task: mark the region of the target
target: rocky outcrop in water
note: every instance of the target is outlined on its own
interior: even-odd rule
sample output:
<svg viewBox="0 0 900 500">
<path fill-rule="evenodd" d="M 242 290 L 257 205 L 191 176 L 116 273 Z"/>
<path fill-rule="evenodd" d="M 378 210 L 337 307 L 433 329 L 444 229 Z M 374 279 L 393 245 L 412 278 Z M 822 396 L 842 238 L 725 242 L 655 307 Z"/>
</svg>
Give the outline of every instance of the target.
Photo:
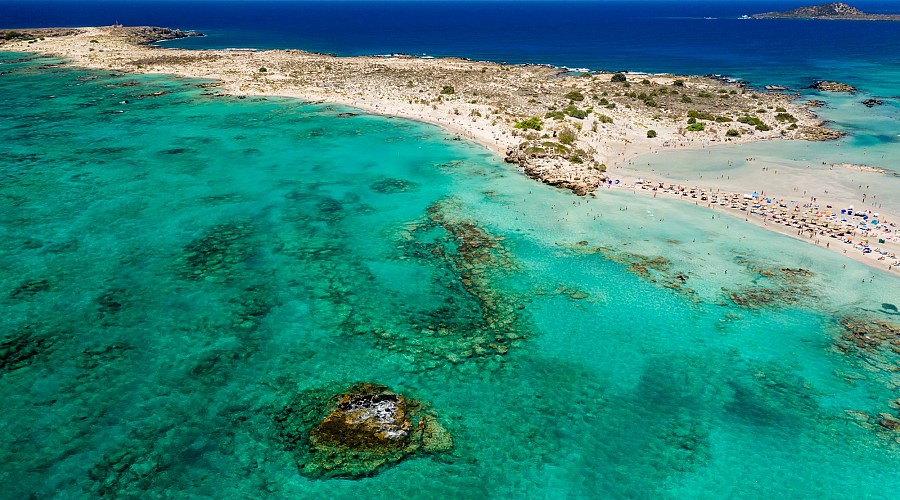
<svg viewBox="0 0 900 500">
<path fill-rule="evenodd" d="M 336 394 L 323 389 L 303 392 L 275 414 L 274 418 L 283 444 L 296 457 L 299 473 L 312 478 L 358 478 L 374 475 L 384 468 L 411 457 L 448 452 L 453 446 L 452 437 L 438 422 L 434 414 L 417 401 L 392 392 L 385 386 L 369 383 L 358 383 Z"/>
<path fill-rule="evenodd" d="M 525 149 L 512 149 L 507 152 L 504 162 L 519 165 L 528 177 L 552 186 L 570 190 L 578 196 L 583 196 L 597 189 L 606 177 L 600 171 L 590 174 L 581 173 L 577 175 L 568 170 L 566 165 L 570 160 L 555 157 L 549 158 L 538 158 L 536 154 Z"/>
<path fill-rule="evenodd" d="M 860 349 L 875 349 L 881 347 L 888 347 L 896 353 L 900 355 L 900 326 L 884 320 L 847 316 L 837 319 L 845 331 L 843 339 Z"/>
<path fill-rule="evenodd" d="M 838 139 L 847 134 L 843 132 L 827 129 L 820 126 L 816 127 L 805 126 L 801 126 L 797 132 L 798 137 L 804 140 L 813 141 L 825 141 Z"/>
<path fill-rule="evenodd" d="M 809 87 L 809 88 L 822 91 L 833 92 L 839 92 L 852 93 L 857 91 L 858 89 L 848 84 L 830 81 L 818 81 Z"/>
<path fill-rule="evenodd" d="M 869 20 L 900 21 L 900 15 L 884 14 L 870 14 L 866 13 L 861 10 L 842 2 L 831 3 L 811 6 L 807 6 L 787 11 L 762 13 L 749 16 L 755 19 L 812 19 L 835 20 Z"/>
<path fill-rule="evenodd" d="M 880 106 L 884 104 L 885 103 L 881 100 L 873 98 L 871 98 L 863 101 L 862 100 L 862 104 L 869 108 L 871 108 L 877 105 Z"/>
</svg>

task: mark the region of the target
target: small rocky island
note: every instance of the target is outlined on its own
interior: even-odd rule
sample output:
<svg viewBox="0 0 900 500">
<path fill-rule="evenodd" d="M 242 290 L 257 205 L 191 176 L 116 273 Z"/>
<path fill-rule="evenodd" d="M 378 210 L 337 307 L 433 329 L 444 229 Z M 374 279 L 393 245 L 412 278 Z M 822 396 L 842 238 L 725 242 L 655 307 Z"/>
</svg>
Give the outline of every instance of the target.
<svg viewBox="0 0 900 500">
<path fill-rule="evenodd" d="M 382 469 L 407 458 L 445 453 L 454 447 L 450 433 L 437 421 L 436 415 L 420 402 L 392 392 L 385 386 L 369 383 L 359 383 L 343 390 L 325 389 L 311 390 L 301 393 L 275 414 L 274 418 L 283 444 L 295 457 L 299 472 L 307 477 L 318 479 L 337 478 L 360 478 L 374 475 Z"/>
<path fill-rule="evenodd" d="M 819 5 L 802 7 L 797 9 L 781 12 L 772 12 L 757 14 L 748 17 L 756 19 L 813 19 L 836 20 L 858 20 L 881 21 L 900 21 L 900 14 L 868 14 L 845 3 L 838 2 Z"/>
</svg>

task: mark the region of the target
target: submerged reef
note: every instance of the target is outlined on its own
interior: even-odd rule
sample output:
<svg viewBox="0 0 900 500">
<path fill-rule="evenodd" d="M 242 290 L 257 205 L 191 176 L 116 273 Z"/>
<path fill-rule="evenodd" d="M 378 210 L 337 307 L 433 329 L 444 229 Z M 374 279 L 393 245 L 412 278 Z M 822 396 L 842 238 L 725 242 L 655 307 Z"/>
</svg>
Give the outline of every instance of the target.
<svg viewBox="0 0 900 500">
<path fill-rule="evenodd" d="M 876 410 L 870 413 L 849 409 L 845 411 L 855 423 L 875 433 L 888 442 L 900 444 L 900 325 L 872 316 L 862 314 L 858 315 L 844 315 L 835 319 L 840 328 L 834 343 L 836 350 L 842 354 L 855 356 L 859 360 L 864 371 L 876 375 L 896 397 L 887 404 L 893 413 Z M 869 378 L 865 375 L 861 374 L 849 379 L 854 384 L 856 378 Z"/>
<path fill-rule="evenodd" d="M 517 268 L 501 239 L 471 220 L 459 216 L 460 209 L 451 201 L 445 200 L 429 206 L 425 217 L 402 228 L 399 235 L 400 260 L 414 259 L 422 262 L 432 275 L 428 296 L 430 300 L 420 304 L 399 304 L 391 318 L 369 318 L 367 310 L 360 308 L 350 315 L 344 325 L 344 331 L 355 334 L 374 334 L 379 347 L 412 355 L 419 359 L 432 359 L 425 366 L 433 367 L 446 362 L 456 364 L 471 360 L 481 361 L 480 368 L 489 370 L 500 367 L 504 356 L 530 334 L 533 328 L 525 318 L 523 298 L 502 288 L 499 281 Z"/>
<path fill-rule="evenodd" d="M 384 468 L 411 457 L 448 452 L 454 445 L 448 431 L 438 423 L 436 416 L 420 402 L 390 391 L 386 386 L 370 383 L 359 383 L 335 394 L 331 389 L 316 389 L 303 392 L 274 414 L 274 418 L 283 446 L 295 456 L 299 472 L 305 476 L 318 479 L 337 478 L 359 478 L 376 474 Z"/>
<path fill-rule="evenodd" d="M 414 189 L 419 186 L 415 183 L 407 180 L 395 178 L 385 178 L 373 183 L 370 187 L 373 191 L 384 194 L 393 194 L 405 192 Z"/>
<path fill-rule="evenodd" d="M 253 247 L 248 241 L 253 227 L 249 224 L 228 223 L 216 226 L 212 228 L 204 235 L 188 244 L 185 248 L 179 263 L 179 272 L 184 279 L 203 280 L 218 282 L 225 281 L 229 276 L 231 267 L 248 259 L 253 251 Z"/>
<path fill-rule="evenodd" d="M 843 342 L 838 346 L 841 350 L 847 352 L 850 343 L 858 349 L 872 350 L 885 347 L 900 355 L 900 326 L 881 319 L 844 316 L 837 320 L 846 332 L 842 337 Z"/>
<path fill-rule="evenodd" d="M 40 332 L 40 327 L 36 325 L 26 325 L 11 335 L 0 339 L 0 375 L 7 371 L 13 371 L 31 365 L 35 360 L 48 355 L 53 351 L 55 346 L 61 339 L 60 335 Z"/>
<path fill-rule="evenodd" d="M 789 268 L 767 267 L 739 256 L 734 261 L 746 267 L 748 271 L 754 275 L 752 283 L 746 286 L 734 289 L 721 289 L 726 297 L 737 306 L 748 309 L 774 308 L 787 306 L 795 304 L 804 299 L 814 298 L 813 288 L 808 283 L 813 274 L 810 270 L 799 268 Z"/>
<path fill-rule="evenodd" d="M 647 281 L 680 293 L 686 296 L 693 302 L 700 302 L 694 289 L 685 286 L 689 278 L 686 271 L 672 271 L 672 261 L 662 256 L 650 256 L 629 252 L 620 252 L 607 247 L 599 246 L 590 246 L 588 241 L 580 241 L 580 242 L 563 246 L 565 251 L 579 255 L 598 254 L 611 261 L 624 265 L 627 271 Z"/>
</svg>

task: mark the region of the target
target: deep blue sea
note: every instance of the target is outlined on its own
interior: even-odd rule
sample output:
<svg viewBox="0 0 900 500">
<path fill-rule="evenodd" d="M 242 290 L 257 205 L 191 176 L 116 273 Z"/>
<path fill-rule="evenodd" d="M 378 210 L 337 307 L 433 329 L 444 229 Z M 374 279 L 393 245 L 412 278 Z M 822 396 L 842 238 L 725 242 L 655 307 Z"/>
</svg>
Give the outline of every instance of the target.
<svg viewBox="0 0 900 500">
<path fill-rule="evenodd" d="M 38 54 L 0 52 L 0 478 L 0 498 L 299 498 L 303 499 L 892 498 L 900 488 L 900 278 L 832 252 L 693 204 L 610 189 L 585 198 L 534 182 L 489 151 L 429 125 L 283 98 L 215 96 L 193 79 L 87 70 Z M 569 3 L 9 2 L 0 0 L 0 27 L 147 24 L 202 30 L 210 36 L 176 41 L 183 47 L 289 47 L 343 54 L 414 53 L 606 69 L 730 75 L 753 83 L 803 86 L 821 77 L 860 86 L 858 95 L 804 94 L 828 101 L 819 111 L 849 136 L 829 143 L 781 141 L 655 156 L 653 162 L 681 175 L 749 172 L 765 165 L 788 177 L 823 161 L 867 162 L 892 167 L 900 155 L 898 98 L 868 109 L 861 98 L 900 95 L 900 23 L 875 23 L 737 20 L 743 14 L 795 7 L 797 3 Z M 453 437 L 434 447 L 436 432 L 406 457 L 342 479 L 319 473 L 341 450 L 312 441 L 311 431 L 357 381 L 383 384 L 409 399 Z M 881 198 L 896 199 L 896 178 L 859 172 Z M 897 4 L 858 3 L 867 12 L 889 11 Z"/>
<path fill-rule="evenodd" d="M 156 25 L 202 30 L 209 37 L 179 41 L 173 45 L 189 48 L 292 48 L 346 55 L 404 53 L 420 55 L 453 56 L 512 63 L 542 63 L 580 68 L 697 74 L 723 74 L 747 79 L 754 83 L 802 86 L 817 78 L 849 79 L 874 67 L 900 66 L 900 23 L 872 22 L 814 22 L 799 20 L 739 20 L 740 15 L 794 8 L 811 3 L 803 0 L 782 2 L 654 1 L 413 2 L 173 1 L 4 1 L 0 3 L 0 27 L 78 26 L 120 23 L 128 25 Z M 900 12 L 900 2 L 860 2 L 851 2 L 866 12 Z M 874 80 L 866 90 L 879 95 L 900 95 L 894 79 Z"/>
</svg>

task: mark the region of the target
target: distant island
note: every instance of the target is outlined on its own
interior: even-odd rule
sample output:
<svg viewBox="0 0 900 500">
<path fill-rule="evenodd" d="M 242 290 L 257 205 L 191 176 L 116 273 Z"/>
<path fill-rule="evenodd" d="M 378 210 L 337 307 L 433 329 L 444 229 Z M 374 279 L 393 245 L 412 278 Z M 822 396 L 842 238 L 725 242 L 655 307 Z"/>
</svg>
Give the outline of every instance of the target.
<svg viewBox="0 0 900 500">
<path fill-rule="evenodd" d="M 785 12 L 771 12 L 751 15 L 750 18 L 757 19 L 812 19 L 835 20 L 857 20 L 880 21 L 900 21 L 900 14 L 868 14 L 845 3 L 838 2 L 819 5 L 803 7 Z"/>
</svg>

